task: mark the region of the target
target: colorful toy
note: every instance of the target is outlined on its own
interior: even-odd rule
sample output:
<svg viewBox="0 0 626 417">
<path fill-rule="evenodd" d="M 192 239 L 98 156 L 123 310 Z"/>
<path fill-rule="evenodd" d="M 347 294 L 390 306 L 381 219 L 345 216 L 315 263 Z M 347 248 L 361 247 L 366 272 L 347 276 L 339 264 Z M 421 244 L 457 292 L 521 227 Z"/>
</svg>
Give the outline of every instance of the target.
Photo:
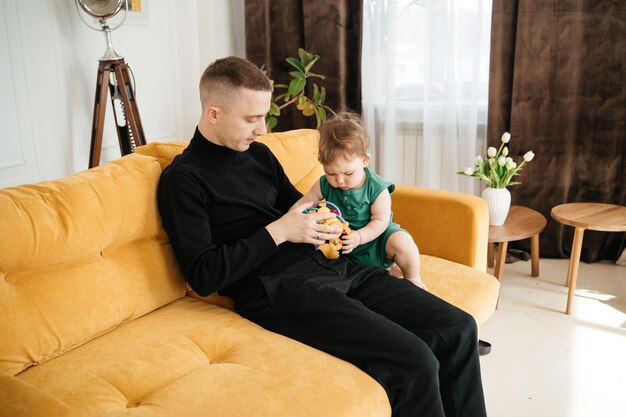
<svg viewBox="0 0 626 417">
<path fill-rule="evenodd" d="M 316 207 L 307 208 L 304 212 L 305 214 L 329 212 L 335 213 L 337 217 L 323 220 L 318 220 L 317 224 L 325 224 L 331 226 L 337 226 L 341 227 L 341 232 L 337 234 L 336 238 L 327 241 L 321 245 L 317 245 L 316 248 L 322 252 L 327 259 L 337 259 L 340 255 L 342 244 L 341 236 L 350 234 L 352 231 L 349 227 L 349 223 L 343 218 L 339 209 L 335 204 L 325 201 L 318 201 Z M 332 206 L 334 208 L 329 210 L 328 205 Z"/>
</svg>

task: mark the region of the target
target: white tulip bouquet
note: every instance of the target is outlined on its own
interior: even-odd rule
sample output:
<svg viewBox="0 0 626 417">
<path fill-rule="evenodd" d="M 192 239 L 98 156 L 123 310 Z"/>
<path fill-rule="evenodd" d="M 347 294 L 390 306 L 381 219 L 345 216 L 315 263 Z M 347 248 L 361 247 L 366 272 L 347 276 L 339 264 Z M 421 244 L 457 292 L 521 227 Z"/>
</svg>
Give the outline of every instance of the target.
<svg viewBox="0 0 626 417">
<path fill-rule="evenodd" d="M 509 152 L 507 145 L 511 138 L 510 132 L 506 132 L 502 135 L 501 144 L 498 150 L 494 147 L 487 148 L 487 158 L 483 158 L 481 155 L 476 156 L 474 167 L 466 167 L 464 170 L 456 173 L 468 176 L 477 177 L 486 183 L 488 187 L 495 188 L 505 188 L 509 186 L 520 184 L 520 182 L 511 182 L 512 178 L 517 175 L 524 166 L 534 158 L 535 154 L 531 151 L 526 152 L 523 157 L 523 161 L 518 165 L 508 156 Z"/>
</svg>

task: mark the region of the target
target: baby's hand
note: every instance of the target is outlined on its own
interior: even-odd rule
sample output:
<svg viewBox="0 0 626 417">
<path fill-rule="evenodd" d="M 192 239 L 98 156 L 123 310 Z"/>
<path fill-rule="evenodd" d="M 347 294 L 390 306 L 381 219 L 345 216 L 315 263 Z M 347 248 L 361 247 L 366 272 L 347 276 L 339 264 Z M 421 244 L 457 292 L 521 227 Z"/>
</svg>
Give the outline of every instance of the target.
<svg viewBox="0 0 626 417">
<path fill-rule="evenodd" d="M 342 254 L 348 254 L 354 250 L 360 243 L 360 236 L 358 231 L 353 231 L 349 234 L 342 236 Z"/>
<path fill-rule="evenodd" d="M 420 276 L 416 276 L 418 277 L 404 278 L 408 281 L 412 283 L 418 287 L 424 289 L 425 291 L 429 291 L 428 287 L 426 285 L 422 280 Z"/>
</svg>

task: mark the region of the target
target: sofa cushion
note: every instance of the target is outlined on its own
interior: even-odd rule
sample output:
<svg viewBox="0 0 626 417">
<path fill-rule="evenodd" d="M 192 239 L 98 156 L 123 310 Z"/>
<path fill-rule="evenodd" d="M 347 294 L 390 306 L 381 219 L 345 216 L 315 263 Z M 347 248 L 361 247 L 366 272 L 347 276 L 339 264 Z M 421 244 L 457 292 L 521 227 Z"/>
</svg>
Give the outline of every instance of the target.
<svg viewBox="0 0 626 417">
<path fill-rule="evenodd" d="M 7 417 L 35 417 L 39 416 L 70 417 L 78 417 L 79 415 L 74 412 L 64 403 L 47 393 L 46 391 L 25 382 L 0 370 L 0 416 Z"/>
<path fill-rule="evenodd" d="M 183 152 L 184 149 L 189 145 L 189 141 L 175 141 L 173 142 L 152 142 L 136 148 L 135 153 L 157 158 L 162 169 L 163 169 L 170 165 L 175 156 Z"/>
<path fill-rule="evenodd" d="M 311 129 L 300 129 L 284 132 L 267 134 L 258 138 L 259 142 L 266 144 L 281 163 L 287 176 L 297 189 L 303 193 L 306 193 L 317 179 L 324 173 L 321 165 L 318 161 L 319 131 Z"/>
<path fill-rule="evenodd" d="M 442 258 L 472 267 L 483 272 L 486 272 L 488 234 L 489 230 L 487 205 L 483 199 L 469 194 L 408 186 L 397 185 L 393 197 L 393 204 L 394 220 L 409 232 L 413 237 L 421 253 Z"/>
<path fill-rule="evenodd" d="M 13 376 L 31 365 L 44 362 L 109 331 L 124 322 L 143 315 L 184 295 L 185 285 L 161 224 L 155 196 L 161 170 L 157 159 L 140 155 L 132 155 L 94 169 L 53 181 L 0 190 L 0 283 L 0 368 Z"/>
<path fill-rule="evenodd" d="M 286 132 L 272 133 L 259 137 L 258 141 L 267 145 L 281 163 L 286 174 L 299 191 L 306 193 L 312 185 L 323 173 L 322 165 L 317 161 L 319 137 L 319 131 L 311 129 L 299 129 Z M 157 157 L 163 169 L 168 166 L 174 157 L 180 153 L 188 146 L 188 142 L 172 142 L 164 143 L 154 142 L 137 148 L 136 153 Z"/>
<path fill-rule="evenodd" d="M 493 276 L 470 267 L 429 255 L 421 255 L 421 276 L 431 292 L 451 304 L 471 314 L 480 326 L 492 315 L 497 303 L 500 285 Z"/>
<path fill-rule="evenodd" d="M 23 381 L 46 391 L 83 415 L 96 416 L 127 415 L 131 407 L 136 415 L 160 415 L 165 409 L 171 416 L 303 416 L 351 416 L 358 417 L 390 415 L 389 401 L 382 387 L 352 365 L 280 335 L 268 332 L 227 310 L 188 297 L 184 297 L 139 319 L 123 324 L 114 331 L 42 365 L 30 368 L 17 377 Z"/>
</svg>

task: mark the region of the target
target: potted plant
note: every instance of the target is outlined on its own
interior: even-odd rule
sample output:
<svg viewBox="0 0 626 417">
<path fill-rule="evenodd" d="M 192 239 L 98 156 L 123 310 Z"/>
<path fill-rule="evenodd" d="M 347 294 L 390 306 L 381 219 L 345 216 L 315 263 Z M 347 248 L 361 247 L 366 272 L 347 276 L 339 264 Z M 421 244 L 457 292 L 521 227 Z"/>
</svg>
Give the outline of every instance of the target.
<svg viewBox="0 0 626 417">
<path fill-rule="evenodd" d="M 318 127 L 327 120 L 328 112 L 335 113 L 330 107 L 325 104 L 326 96 L 326 92 L 325 88 L 313 83 L 313 93 L 310 98 L 307 92 L 307 84 L 310 78 L 314 78 L 325 79 L 325 76 L 311 72 L 313 65 L 320 59 L 319 55 L 308 52 L 300 47 L 297 52 L 300 59 L 289 57 L 285 60 L 296 70 L 290 72 L 291 81 L 287 84 L 273 84 L 275 94 L 272 101 L 270 109 L 266 117 L 266 124 L 269 132 L 278 124 L 278 120 L 282 109 L 293 104 L 300 110 L 305 117 L 316 117 L 316 127 Z"/>
<path fill-rule="evenodd" d="M 511 138 L 510 132 L 505 132 L 501 138 L 501 144 L 499 149 L 490 146 L 487 150 L 487 157 L 485 158 L 479 155 L 475 157 L 475 163 L 473 167 L 468 167 L 457 173 L 467 176 L 476 177 L 485 182 L 487 188 L 482 192 L 481 196 L 487 203 L 489 210 L 489 219 L 490 225 L 497 226 L 504 224 L 510 207 L 511 196 L 509 191 L 506 187 L 520 184 L 520 182 L 512 182 L 513 177 L 519 175 L 519 171 L 529 162 L 534 158 L 535 154 L 531 151 L 525 152 L 523 159 L 519 165 L 508 156 L 509 152 L 507 145 Z"/>
</svg>

